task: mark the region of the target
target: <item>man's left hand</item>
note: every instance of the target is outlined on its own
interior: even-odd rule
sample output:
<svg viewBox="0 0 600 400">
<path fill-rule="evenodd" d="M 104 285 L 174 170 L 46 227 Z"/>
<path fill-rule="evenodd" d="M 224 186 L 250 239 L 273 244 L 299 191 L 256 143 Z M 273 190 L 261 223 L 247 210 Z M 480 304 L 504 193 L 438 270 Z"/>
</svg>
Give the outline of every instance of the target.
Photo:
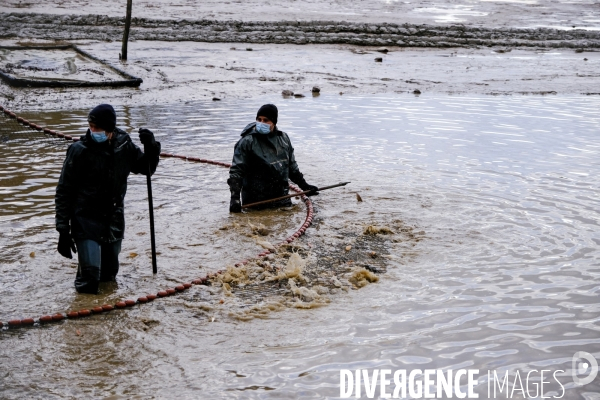
<svg viewBox="0 0 600 400">
<path fill-rule="evenodd" d="M 235 213 L 240 213 L 242 212 L 241 203 L 239 199 L 231 198 L 230 202 L 230 206 L 229 211 Z"/>
<path fill-rule="evenodd" d="M 303 188 L 303 191 L 310 190 L 312 191 L 308 193 L 306 193 L 306 196 L 312 196 L 317 195 L 319 194 L 318 189 L 318 187 L 313 185 L 308 185 L 308 184 Z"/>
<path fill-rule="evenodd" d="M 145 146 L 143 147 L 150 146 L 154 146 L 156 143 L 153 132 L 145 128 L 140 128 L 139 131 L 139 136 L 141 143 Z"/>
<path fill-rule="evenodd" d="M 77 253 L 76 247 L 74 242 L 68 230 L 66 231 L 60 232 L 58 244 L 57 249 L 62 256 L 66 258 L 72 259 L 72 255 L 71 251 Z"/>
</svg>

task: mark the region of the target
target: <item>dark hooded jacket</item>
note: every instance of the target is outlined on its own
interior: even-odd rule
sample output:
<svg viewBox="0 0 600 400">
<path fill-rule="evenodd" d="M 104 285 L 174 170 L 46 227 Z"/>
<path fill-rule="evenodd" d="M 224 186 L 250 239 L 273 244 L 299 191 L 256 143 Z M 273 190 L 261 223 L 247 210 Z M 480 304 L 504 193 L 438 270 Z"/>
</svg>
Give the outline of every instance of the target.
<svg viewBox="0 0 600 400">
<path fill-rule="evenodd" d="M 120 129 L 115 129 L 113 139 L 98 144 L 92 139 L 89 131 L 78 141 L 69 146 L 55 195 L 56 215 L 56 229 L 60 232 L 70 230 L 72 237 L 76 239 L 88 239 L 100 242 L 112 242 L 123 238 L 125 226 L 124 215 L 124 199 L 127 188 L 127 178 L 131 172 L 148 176 L 150 163 L 150 171 L 154 173 L 159 161 L 160 143 L 145 149 L 146 153 L 133 143 L 129 135 Z"/>
<path fill-rule="evenodd" d="M 288 179 L 300 185 L 305 184 L 303 176 L 300 172 L 294 156 L 294 150 L 287 134 L 277 129 L 267 135 L 258 133 L 255 128 L 256 123 L 254 122 L 246 126 L 241 134 L 241 139 L 236 143 L 230 173 L 230 180 L 242 180 L 242 203 L 246 204 L 277 197 L 288 195 L 289 185 Z M 278 206 L 286 206 L 291 204 L 291 200 L 287 199 L 282 201 L 266 205 L 271 207 Z"/>
</svg>

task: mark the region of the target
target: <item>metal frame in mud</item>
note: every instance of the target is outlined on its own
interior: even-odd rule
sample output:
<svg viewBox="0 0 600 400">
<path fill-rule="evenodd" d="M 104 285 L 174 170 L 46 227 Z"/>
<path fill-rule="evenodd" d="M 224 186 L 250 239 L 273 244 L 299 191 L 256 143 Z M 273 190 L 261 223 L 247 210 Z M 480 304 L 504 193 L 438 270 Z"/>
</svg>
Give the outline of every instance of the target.
<svg viewBox="0 0 600 400">
<path fill-rule="evenodd" d="M 83 50 L 72 44 L 67 45 L 45 46 L 0 46 L 0 49 L 13 50 L 72 50 L 85 57 L 97 62 L 126 79 L 117 81 L 103 81 L 99 82 L 80 80 L 50 80 L 23 78 L 18 78 L 0 70 L 0 78 L 10 85 L 17 87 L 112 87 L 139 87 L 143 80 L 115 67 Z"/>
<path fill-rule="evenodd" d="M 188 282 L 183 283 L 172 288 L 167 288 L 159 291 L 155 294 L 147 294 L 134 299 L 121 300 L 114 304 L 105 304 L 91 309 L 73 310 L 62 313 L 48 314 L 33 318 L 12 319 L 6 322 L 0 321 L 0 331 L 4 329 L 46 324 L 60 321 L 66 318 L 74 319 L 112 311 L 150 302 L 158 298 L 167 297 L 186 290 L 195 285 L 207 285 L 210 279 L 222 274 L 225 270 L 219 270 Z M 36 124 L 18 116 L 13 112 L 0 105 L 0 118 L 7 117 L 24 126 L 54 137 L 76 142 L 81 139 Z M 306 206 L 306 217 L 304 223 L 291 235 L 276 245 L 278 246 L 290 243 L 305 233 L 306 229 L 311 225 L 314 214 L 314 210 L 311 200 L 302 193 L 301 198 Z M 160 153 L 161 157 L 179 158 L 186 161 L 210 164 L 229 168 L 231 164 L 223 162 L 168 153 Z M 289 188 L 297 193 L 302 192 L 300 188 L 290 183 Z M 266 250 L 256 256 L 260 258 L 265 257 L 272 251 Z M 235 264 L 237 266 L 246 265 L 250 260 L 243 260 Z"/>
</svg>

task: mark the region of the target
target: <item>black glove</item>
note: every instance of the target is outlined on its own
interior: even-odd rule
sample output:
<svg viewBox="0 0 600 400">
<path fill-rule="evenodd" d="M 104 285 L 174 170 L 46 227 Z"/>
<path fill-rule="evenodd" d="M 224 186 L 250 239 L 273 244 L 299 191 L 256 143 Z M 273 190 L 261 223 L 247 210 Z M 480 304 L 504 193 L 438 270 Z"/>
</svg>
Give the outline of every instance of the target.
<svg viewBox="0 0 600 400">
<path fill-rule="evenodd" d="M 242 180 L 238 178 L 230 178 L 226 181 L 230 187 L 231 198 L 229 211 L 238 213 L 241 212 L 240 194 L 242 187 Z"/>
<path fill-rule="evenodd" d="M 139 137 L 141 142 L 144 146 L 145 148 L 149 146 L 153 146 L 152 147 L 156 146 L 156 140 L 155 140 L 153 132 L 145 128 L 140 128 L 139 131 Z"/>
<path fill-rule="evenodd" d="M 300 188 L 304 191 L 311 190 L 311 192 L 307 193 L 306 192 L 306 196 L 312 196 L 317 195 L 319 194 L 317 186 L 306 184 L 307 185 L 302 185 L 304 186 Z"/>
<path fill-rule="evenodd" d="M 232 198 L 230 200 L 229 212 L 239 213 L 242 211 L 241 207 L 241 203 L 239 199 Z"/>
<path fill-rule="evenodd" d="M 74 253 L 78 253 L 77 252 L 73 239 L 68 231 L 64 231 L 60 233 L 57 249 L 59 253 L 66 258 L 72 259 L 71 249 Z"/>
<path fill-rule="evenodd" d="M 308 184 L 303 178 L 299 178 L 297 184 L 298 182 L 298 185 L 302 191 L 306 191 L 311 190 L 311 192 L 307 193 L 306 192 L 306 196 L 310 196 L 317 195 L 319 194 L 318 189 L 318 187 Z"/>
<path fill-rule="evenodd" d="M 299 186 L 302 191 L 306 191 L 311 190 L 311 192 L 306 194 L 308 196 L 318 195 L 319 194 L 318 189 L 318 187 L 311 185 L 308 184 L 305 180 L 303 176 L 303 174 L 298 171 L 295 172 L 297 173 L 290 174 L 290 179 Z"/>
<path fill-rule="evenodd" d="M 241 191 L 243 182 L 242 183 L 242 179 L 238 178 L 229 178 L 227 181 L 228 185 L 229 185 L 232 196 L 233 197 L 235 196 L 239 198 L 239 195 Z"/>
</svg>

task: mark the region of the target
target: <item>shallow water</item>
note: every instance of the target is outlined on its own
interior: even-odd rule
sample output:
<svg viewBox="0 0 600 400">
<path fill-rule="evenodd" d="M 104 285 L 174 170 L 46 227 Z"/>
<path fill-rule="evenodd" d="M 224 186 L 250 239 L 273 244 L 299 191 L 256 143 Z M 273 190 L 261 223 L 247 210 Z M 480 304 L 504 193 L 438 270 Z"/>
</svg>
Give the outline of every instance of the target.
<svg viewBox="0 0 600 400">
<path fill-rule="evenodd" d="M 300 167 L 308 182 L 323 185 L 351 180 L 347 187 L 324 192 L 314 200 L 318 219 L 301 240 L 304 244 L 331 243 L 341 233 L 358 231 L 367 224 L 406 224 L 424 232 L 425 239 L 417 243 L 387 241 L 392 258 L 380 281 L 360 290 L 333 295 L 328 306 L 308 310 L 286 309 L 244 323 L 230 316 L 229 304 L 213 304 L 207 287 L 194 287 L 191 292 L 132 309 L 49 326 L 0 332 L 0 398 L 170 398 L 174 393 L 185 398 L 338 398 L 341 369 L 480 369 L 480 398 L 487 398 L 485 371 L 527 372 L 532 369 L 565 370 L 557 375 L 566 391 L 562 398 L 598 399 L 599 379 L 581 388 L 571 379 L 571 358 L 576 351 L 586 351 L 600 358 L 598 228 L 600 100 L 593 97 L 344 96 L 295 99 L 258 99 L 117 109 L 120 125 L 132 131 L 143 125 L 155 131 L 166 152 L 230 162 L 232 148 L 243 125 L 252 120 L 259 105 L 272 100 L 280 109 L 279 126 L 291 136 Z M 100 296 L 79 296 L 72 287 L 76 265 L 55 253 L 57 235 L 53 227 L 53 194 L 67 144 L 30 132 L 17 132 L 2 119 L 0 127 L 0 320 L 36 316 L 133 297 L 194 278 L 261 252 L 243 224 L 264 223 L 272 232 L 267 239 L 277 243 L 303 222 L 304 208 L 237 215 L 228 215 L 227 168 L 163 158 L 153 181 L 159 274 L 151 276 L 145 178 L 132 175 L 126 201 L 128 226 L 121 256 L 122 266 L 117 285 L 104 287 Z M 30 120 L 72 134 L 84 131 L 86 110 L 22 114 Z M 561 386 L 547 385 L 545 396 L 561 396 Z M 221 230 L 238 223 L 241 228 Z"/>
</svg>

